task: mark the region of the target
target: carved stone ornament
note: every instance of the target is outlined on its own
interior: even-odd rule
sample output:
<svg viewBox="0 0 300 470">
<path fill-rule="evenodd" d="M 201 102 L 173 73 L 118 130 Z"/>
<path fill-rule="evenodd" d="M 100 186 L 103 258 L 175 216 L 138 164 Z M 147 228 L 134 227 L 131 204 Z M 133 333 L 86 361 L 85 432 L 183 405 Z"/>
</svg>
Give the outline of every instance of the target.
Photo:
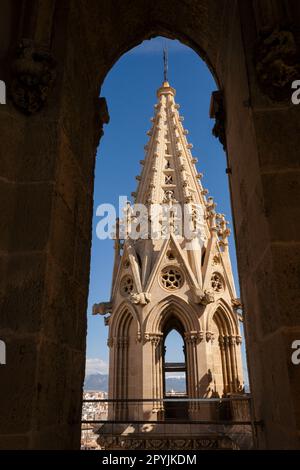
<svg viewBox="0 0 300 470">
<path fill-rule="evenodd" d="M 212 264 L 215 266 L 216 265 L 220 264 L 221 260 L 220 261 L 220 257 L 217 253 L 216 255 L 214 255 Z"/>
<path fill-rule="evenodd" d="M 242 303 L 241 302 L 240 298 L 233 298 L 232 297 L 231 302 L 233 309 L 242 309 L 243 307 Z"/>
<path fill-rule="evenodd" d="M 181 288 L 183 284 L 183 277 L 182 273 L 179 268 L 172 266 L 166 266 L 162 271 L 160 277 L 160 281 L 162 286 L 166 289 L 171 291 L 176 290 Z"/>
<path fill-rule="evenodd" d="M 105 315 L 112 312 L 112 306 L 111 302 L 100 302 L 102 303 L 95 304 L 93 305 L 92 312 L 93 315 L 97 315 L 97 314 L 101 315 Z"/>
<path fill-rule="evenodd" d="M 212 134 L 217 138 L 218 138 L 224 149 L 226 152 L 226 133 L 225 129 L 226 117 L 224 102 L 223 92 L 219 90 L 213 92 L 211 97 L 210 108 L 210 118 L 215 118 L 215 124 L 212 130 Z"/>
<path fill-rule="evenodd" d="M 217 293 L 222 291 L 224 287 L 224 282 L 222 277 L 218 272 L 214 272 L 211 277 L 211 286 L 213 290 L 213 291 L 217 292 Z"/>
<path fill-rule="evenodd" d="M 156 346 L 160 343 L 161 340 L 163 335 L 160 333 L 152 333 L 146 332 L 144 335 L 144 339 L 147 343 L 149 341 Z"/>
<path fill-rule="evenodd" d="M 300 47 L 297 43 L 295 34 L 290 29 L 281 29 L 277 28 L 272 30 L 268 29 L 260 32 L 260 38 L 254 50 L 254 60 L 258 83 L 262 92 L 274 101 L 279 101 L 290 100 L 291 94 L 291 85 L 294 80 L 299 79 L 300 73 Z"/>
<path fill-rule="evenodd" d="M 120 435 L 114 435 L 116 436 L 101 434 L 101 427 L 98 432 L 99 436 L 96 441 L 103 449 L 108 450 L 116 449 L 121 450 L 143 449 L 146 450 L 180 450 L 215 449 L 239 449 L 238 445 L 227 436 L 214 436 L 204 435 L 201 437 L 192 436 L 184 437 L 154 437 L 137 435 L 128 437 Z"/>
<path fill-rule="evenodd" d="M 236 344 L 238 345 L 242 344 L 242 337 L 238 335 L 237 337 L 236 335 Z"/>
<path fill-rule="evenodd" d="M 207 331 L 206 334 L 206 341 L 209 342 L 209 341 L 213 342 L 214 340 L 214 333 L 213 333 L 209 331 Z"/>
<path fill-rule="evenodd" d="M 131 293 L 130 296 L 130 301 L 134 304 L 138 304 L 145 305 L 151 301 L 151 294 L 146 292 L 143 292 L 139 293 Z"/>
<path fill-rule="evenodd" d="M 133 292 L 134 285 L 132 276 L 131 276 L 128 274 L 122 277 L 120 284 L 120 292 L 122 296 L 131 298 L 131 296 Z"/>
<path fill-rule="evenodd" d="M 12 78 L 10 94 L 12 100 L 15 106 L 25 114 L 30 115 L 35 113 L 42 109 L 46 102 L 50 91 L 53 85 L 55 78 L 55 62 L 48 50 L 35 44 L 32 39 L 22 39 L 17 50 L 17 57 L 12 64 Z"/>
<path fill-rule="evenodd" d="M 201 304 L 205 305 L 209 305 L 207 304 L 214 302 L 214 295 L 212 291 L 207 289 L 204 292 L 204 294 L 201 300 Z"/>
<path fill-rule="evenodd" d="M 94 129 L 94 144 L 95 148 L 98 146 L 100 138 L 102 137 L 104 132 L 103 129 L 103 125 L 109 123 L 110 118 L 107 105 L 106 99 L 103 97 L 98 97 L 96 101 L 95 108 L 95 114 L 94 118 L 95 124 Z"/>
<path fill-rule="evenodd" d="M 185 333 L 185 339 L 187 343 L 196 344 L 202 341 L 204 337 L 204 333 L 201 331 L 196 331 L 192 332 L 189 332 Z"/>
</svg>

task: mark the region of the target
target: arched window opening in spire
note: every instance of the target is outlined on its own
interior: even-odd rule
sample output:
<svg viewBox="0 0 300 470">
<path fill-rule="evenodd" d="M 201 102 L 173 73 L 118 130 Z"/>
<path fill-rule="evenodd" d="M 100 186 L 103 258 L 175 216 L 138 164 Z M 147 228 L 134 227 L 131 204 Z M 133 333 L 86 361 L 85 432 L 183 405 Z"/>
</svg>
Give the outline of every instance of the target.
<svg viewBox="0 0 300 470">
<path fill-rule="evenodd" d="M 165 396 L 176 396 L 187 395 L 186 376 L 186 357 L 184 341 L 180 333 L 176 329 L 172 329 L 165 338 L 164 345 L 164 372 L 165 370 L 164 384 Z"/>
<path fill-rule="evenodd" d="M 175 398 L 188 397 L 187 384 L 187 373 L 186 350 L 182 335 L 173 327 L 166 335 L 164 339 L 163 360 L 163 375 L 164 395 L 169 401 L 165 402 L 165 419 L 184 419 L 188 417 L 188 407 L 186 402 L 178 402 Z M 175 400 L 171 401 L 173 397 Z"/>
</svg>

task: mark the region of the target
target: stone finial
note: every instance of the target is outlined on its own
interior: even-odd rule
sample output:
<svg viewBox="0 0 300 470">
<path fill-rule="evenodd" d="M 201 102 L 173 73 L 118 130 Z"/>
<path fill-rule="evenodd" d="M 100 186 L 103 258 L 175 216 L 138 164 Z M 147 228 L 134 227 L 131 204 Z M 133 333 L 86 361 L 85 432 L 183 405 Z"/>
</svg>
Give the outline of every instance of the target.
<svg viewBox="0 0 300 470">
<path fill-rule="evenodd" d="M 216 204 L 212 196 L 208 197 L 206 205 L 207 214 L 207 218 L 210 219 L 210 228 L 215 231 L 217 230 L 216 223 L 216 210 L 215 212 Z"/>
<path fill-rule="evenodd" d="M 218 235 L 221 239 L 221 241 L 223 245 L 227 245 L 227 240 L 231 232 L 232 231 L 228 228 L 229 222 L 225 220 L 225 215 L 223 214 L 218 213 L 217 215 L 216 213 L 217 225 L 217 231 Z"/>
</svg>

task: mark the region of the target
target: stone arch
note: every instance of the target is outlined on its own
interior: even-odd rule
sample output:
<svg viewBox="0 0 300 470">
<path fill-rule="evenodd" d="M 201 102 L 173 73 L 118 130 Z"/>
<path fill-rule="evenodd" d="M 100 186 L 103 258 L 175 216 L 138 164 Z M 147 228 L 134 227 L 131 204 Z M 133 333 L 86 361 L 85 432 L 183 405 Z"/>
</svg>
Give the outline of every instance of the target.
<svg viewBox="0 0 300 470">
<path fill-rule="evenodd" d="M 222 85 L 222 77 L 223 71 L 218 66 L 218 55 L 216 45 L 213 41 L 207 40 L 207 36 L 214 37 L 218 25 L 222 20 L 219 14 L 219 4 L 203 0 L 199 6 L 199 15 L 195 18 L 193 10 L 186 7 L 178 0 L 172 4 L 181 19 L 170 16 L 170 5 L 168 0 L 156 4 L 154 8 L 151 8 L 151 18 L 149 21 L 149 12 L 143 6 L 123 4 L 118 5 L 118 16 L 128 17 L 129 21 L 125 24 L 122 22 L 118 24 L 119 32 L 119 41 L 115 44 L 110 42 L 110 49 L 105 51 L 105 62 L 108 66 L 108 70 L 112 68 L 117 61 L 126 53 L 146 40 L 157 36 L 161 36 L 178 40 L 195 51 L 206 64 L 213 76 L 218 86 Z M 106 74 L 102 72 L 103 66 L 103 50 L 101 42 L 101 37 L 96 30 L 94 34 L 95 46 L 95 59 L 98 63 L 94 70 L 98 70 L 98 77 L 101 84 Z M 101 15 L 97 18 L 99 29 L 105 20 L 105 16 Z M 136 27 L 131 27 L 130 20 L 134 21 Z M 197 35 L 196 30 L 202 30 L 201 36 Z M 192 29 L 188 26 L 192 23 L 194 23 Z M 210 6 L 210 14 L 206 13 Z"/>
<path fill-rule="evenodd" d="M 240 343 L 240 337 L 239 333 L 238 320 L 234 318 L 234 314 L 222 298 L 216 307 L 212 309 L 208 317 L 208 324 L 209 330 L 213 333 L 214 339 L 212 345 L 212 353 L 213 371 L 215 379 L 215 387 L 218 392 L 222 391 L 225 395 L 229 393 L 233 393 L 241 391 L 241 365 L 238 361 L 238 356 L 237 349 Z"/>
<path fill-rule="evenodd" d="M 192 332 L 200 332 L 200 322 L 196 310 L 183 299 L 175 295 L 169 295 L 169 296 L 160 301 L 157 305 L 155 305 L 146 318 L 144 326 L 144 333 L 150 332 L 152 333 L 161 334 L 165 315 L 172 314 L 179 319 L 183 327 L 184 333 Z"/>
<path fill-rule="evenodd" d="M 158 384 L 157 398 L 163 397 L 162 368 L 162 360 L 163 352 L 162 347 L 165 334 L 170 330 L 174 325 L 183 338 L 185 348 L 186 362 L 187 395 L 191 398 L 197 398 L 199 395 L 199 382 L 198 357 L 197 350 L 198 344 L 203 338 L 203 334 L 200 330 L 200 322 L 196 312 L 192 306 L 187 304 L 185 300 L 173 294 L 158 303 L 150 312 L 146 320 L 144 331 L 146 341 L 151 340 L 153 349 L 152 354 L 154 366 L 152 374 L 152 381 Z M 190 403 L 189 412 L 191 417 L 193 412 L 193 407 Z"/>
<path fill-rule="evenodd" d="M 220 327 L 224 330 L 225 334 L 235 335 L 239 335 L 238 321 L 232 309 L 225 300 L 221 298 L 218 300 L 217 304 L 213 303 L 208 310 L 206 318 L 206 331 L 210 331 L 211 327 L 211 323 L 216 313 L 218 313 Z"/>
<path fill-rule="evenodd" d="M 139 340 L 141 336 L 141 324 L 139 316 L 136 309 L 134 305 L 129 302 L 125 300 L 120 304 L 117 311 L 114 314 L 111 319 L 111 337 L 119 336 L 122 331 L 126 331 L 126 327 L 128 330 L 128 319 L 131 318 L 136 322 L 137 326 L 137 339 Z"/>
<path fill-rule="evenodd" d="M 140 324 L 137 313 L 133 305 L 124 300 L 112 319 L 112 325 L 108 342 L 110 349 L 110 355 L 109 362 L 110 366 L 109 381 L 109 393 L 112 398 L 124 400 L 129 398 L 135 396 L 135 388 L 134 371 L 138 368 L 134 366 L 134 361 L 138 359 L 137 349 L 140 336 Z M 108 410 L 110 419 L 126 419 L 132 408 L 130 404 L 121 401 L 115 402 L 110 405 Z"/>
</svg>

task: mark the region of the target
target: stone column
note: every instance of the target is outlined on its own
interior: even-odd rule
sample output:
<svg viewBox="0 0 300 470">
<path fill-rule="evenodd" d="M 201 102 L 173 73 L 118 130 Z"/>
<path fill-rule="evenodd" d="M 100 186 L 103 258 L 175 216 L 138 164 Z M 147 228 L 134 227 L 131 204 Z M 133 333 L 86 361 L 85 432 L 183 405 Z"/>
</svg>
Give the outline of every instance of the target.
<svg viewBox="0 0 300 470">
<path fill-rule="evenodd" d="M 107 345 L 109 348 L 109 377 L 108 398 L 110 399 L 114 399 L 116 393 L 115 389 L 116 383 L 116 374 L 114 373 L 116 365 L 116 350 L 114 338 L 110 337 L 109 337 L 107 341 Z M 108 403 L 108 419 L 111 420 L 115 419 L 116 409 L 116 407 L 114 403 Z"/>
<path fill-rule="evenodd" d="M 229 338 L 228 336 L 224 336 L 224 342 L 226 366 L 226 373 L 228 381 L 228 391 L 229 393 L 233 391 L 233 375 L 231 359 L 230 350 Z"/>
<path fill-rule="evenodd" d="M 236 344 L 234 336 L 229 336 L 229 343 L 230 357 L 232 373 L 232 392 L 237 392 L 238 390 L 238 385 L 237 387 L 238 379 L 238 375 L 236 359 L 236 349 L 235 344 Z"/>
<path fill-rule="evenodd" d="M 152 387 L 152 394 L 151 398 L 156 399 L 153 402 L 152 412 L 158 413 L 163 411 L 163 402 L 157 401 L 163 397 L 163 386 L 162 355 L 162 334 L 156 333 L 146 333 L 145 337 L 147 341 L 150 341 L 151 345 L 151 363 L 152 375 L 151 379 Z M 145 404 L 145 409 L 147 408 L 147 404 Z M 159 415 L 156 415 L 157 420 Z"/>
<path fill-rule="evenodd" d="M 229 387 L 228 377 L 226 364 L 225 345 L 224 337 L 220 335 L 219 338 L 219 344 L 221 356 L 222 368 L 223 379 L 224 389 L 224 394 L 228 393 Z"/>
<path fill-rule="evenodd" d="M 242 337 L 238 335 L 239 336 L 236 336 L 236 349 L 237 369 L 238 379 L 239 383 L 238 384 L 240 390 L 243 386 L 243 382 L 241 380 L 241 379 L 243 376 L 243 369 L 242 356 L 241 347 L 242 341 Z"/>
<path fill-rule="evenodd" d="M 185 333 L 186 357 L 186 370 L 187 388 L 187 392 L 188 398 L 192 399 L 197 397 L 198 379 L 198 374 L 196 360 L 196 344 L 197 340 L 196 336 L 190 333 Z M 189 406 L 189 413 L 191 418 L 193 417 L 193 413 L 195 409 L 195 403 L 190 401 Z"/>
</svg>

